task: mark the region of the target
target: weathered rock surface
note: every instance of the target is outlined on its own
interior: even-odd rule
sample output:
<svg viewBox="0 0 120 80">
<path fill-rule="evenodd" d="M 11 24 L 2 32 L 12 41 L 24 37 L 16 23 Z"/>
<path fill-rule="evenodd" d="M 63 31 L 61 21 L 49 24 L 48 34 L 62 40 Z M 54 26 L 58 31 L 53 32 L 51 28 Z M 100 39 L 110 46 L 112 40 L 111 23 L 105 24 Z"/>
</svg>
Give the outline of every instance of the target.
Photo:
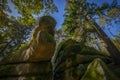
<svg viewBox="0 0 120 80">
<path fill-rule="evenodd" d="M 54 53 L 55 49 L 56 43 L 54 39 L 54 31 L 53 33 L 55 26 L 56 22 L 55 21 L 52 17 L 48 16 L 44 16 L 40 18 L 40 23 L 38 27 L 36 27 L 28 44 L 22 49 L 22 53 L 17 53 L 17 51 L 13 53 L 7 57 L 2 61 L 0 63 L 0 80 L 52 80 L 52 68 L 51 59 Z"/>
<path fill-rule="evenodd" d="M 118 80 L 118 78 L 112 73 L 109 69 L 112 69 L 112 70 L 115 74 L 119 74 L 119 72 L 120 68 L 115 66 L 112 66 L 112 68 L 109 64 L 109 68 L 105 65 L 108 65 L 110 62 L 111 64 L 111 58 L 108 56 L 104 55 L 99 51 L 98 51 L 94 48 L 86 46 L 85 45 L 83 42 L 78 42 L 74 40 L 70 39 L 62 41 L 58 47 L 54 55 L 55 47 L 55 41 L 53 35 L 54 37 L 54 26 L 55 28 L 54 20 L 47 16 L 48 17 L 43 18 L 43 22 L 35 29 L 29 42 L 26 46 L 5 58 L 4 60 L 0 62 L 0 80 Z M 52 59 L 52 64 L 51 61 L 51 57 Z M 40 21 L 42 20 L 41 18 Z M 95 59 L 98 58 L 100 59 Z M 22 50 L 22 54 L 21 52 Z M 53 55 L 53 59 L 52 57 Z"/>
<path fill-rule="evenodd" d="M 120 79 L 118 79 L 116 75 L 113 74 L 113 72 L 111 72 L 107 66 L 101 59 L 98 58 L 94 60 L 89 64 L 85 73 L 81 80 L 120 80 Z"/>
<path fill-rule="evenodd" d="M 52 80 L 52 66 L 50 62 L 51 61 L 45 61 L 47 62 L 33 63 L 21 63 L 17 64 L 13 63 L 15 64 L 4 65 L 0 66 L 0 80 Z"/>
<path fill-rule="evenodd" d="M 54 74 L 53 77 L 54 75 L 54 80 L 79 80 L 83 75 L 86 70 L 87 67 L 89 63 L 95 59 L 95 58 L 99 58 L 106 62 L 107 63 L 111 62 L 110 61 L 110 58 L 107 56 L 101 54 L 100 52 L 93 48 L 87 46 L 83 46 L 85 45 L 81 42 L 76 42 L 75 40 L 69 39 L 70 40 L 66 40 L 61 43 L 58 48 L 54 56 L 52 61 L 53 63 Z"/>
</svg>

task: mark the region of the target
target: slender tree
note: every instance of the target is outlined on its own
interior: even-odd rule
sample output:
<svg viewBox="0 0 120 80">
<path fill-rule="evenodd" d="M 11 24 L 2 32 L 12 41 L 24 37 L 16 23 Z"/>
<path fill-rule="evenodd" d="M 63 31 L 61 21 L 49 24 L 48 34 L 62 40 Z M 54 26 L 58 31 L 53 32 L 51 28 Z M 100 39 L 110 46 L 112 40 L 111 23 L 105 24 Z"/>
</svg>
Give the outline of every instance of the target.
<svg viewBox="0 0 120 80">
<path fill-rule="evenodd" d="M 95 28 L 97 33 L 99 37 L 100 38 L 104 41 L 107 46 L 106 47 L 109 52 L 113 58 L 113 59 L 116 64 L 120 63 L 120 59 L 119 56 L 120 58 L 120 53 L 118 49 L 116 47 L 112 42 L 108 36 L 106 34 L 94 20 L 93 20 L 89 15 L 87 19 L 93 24 L 94 24 L 94 28 Z"/>
<path fill-rule="evenodd" d="M 65 8 L 66 10 L 65 17 L 66 15 L 65 21 L 63 25 L 64 25 L 67 32 L 74 33 L 74 30 L 79 27 L 79 28 L 82 27 L 82 29 L 87 29 L 86 33 L 87 32 L 88 32 L 92 30 L 93 31 L 96 33 L 97 33 L 98 37 L 103 40 L 106 45 L 106 48 L 110 54 L 112 56 L 115 63 L 118 64 L 120 63 L 120 53 L 118 49 L 116 47 L 112 42 L 105 32 L 104 32 L 94 19 L 93 17 L 98 16 L 99 19 L 100 16 L 107 17 L 111 22 L 114 18 L 114 21 L 117 17 L 118 15 L 116 12 L 115 16 L 111 16 L 114 15 L 110 13 L 111 10 L 116 9 L 118 9 L 115 11 L 119 11 L 120 7 L 119 9 L 119 6 L 117 6 L 117 2 L 118 1 L 114 0 L 110 5 L 106 3 L 104 4 L 101 5 L 103 6 L 98 6 L 94 3 L 90 3 L 85 0 L 68 0 L 67 3 L 67 7 Z M 89 25 L 91 29 L 90 29 L 88 29 L 86 23 L 85 24 L 86 20 L 88 24 L 89 22 L 88 26 Z"/>
</svg>

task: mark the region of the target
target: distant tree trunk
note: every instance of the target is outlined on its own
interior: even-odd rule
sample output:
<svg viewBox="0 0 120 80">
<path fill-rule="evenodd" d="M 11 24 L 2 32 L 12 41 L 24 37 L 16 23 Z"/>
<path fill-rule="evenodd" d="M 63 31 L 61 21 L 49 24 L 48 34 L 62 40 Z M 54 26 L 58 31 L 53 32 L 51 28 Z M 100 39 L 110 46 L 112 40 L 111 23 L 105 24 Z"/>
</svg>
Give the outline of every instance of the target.
<svg viewBox="0 0 120 80">
<path fill-rule="evenodd" d="M 118 49 L 116 47 L 112 42 L 108 36 L 106 34 L 100 27 L 92 18 L 91 16 L 88 16 L 86 17 L 87 19 L 88 20 L 93 24 L 96 31 L 98 35 L 98 37 L 99 37 L 104 41 L 107 46 L 106 47 L 111 56 L 112 56 L 115 63 L 116 64 L 120 64 L 120 53 Z"/>
</svg>

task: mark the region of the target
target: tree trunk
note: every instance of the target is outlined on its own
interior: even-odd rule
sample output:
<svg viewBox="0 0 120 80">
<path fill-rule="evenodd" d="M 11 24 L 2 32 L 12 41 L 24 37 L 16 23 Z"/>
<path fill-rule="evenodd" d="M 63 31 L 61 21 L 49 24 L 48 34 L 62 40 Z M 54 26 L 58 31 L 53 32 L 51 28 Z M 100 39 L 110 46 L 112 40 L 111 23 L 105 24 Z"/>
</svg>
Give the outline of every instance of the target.
<svg viewBox="0 0 120 80">
<path fill-rule="evenodd" d="M 88 20 L 93 24 L 96 31 L 99 37 L 104 41 L 107 46 L 106 47 L 108 51 L 113 58 L 115 64 L 120 64 L 120 53 L 118 49 L 116 47 L 112 42 L 108 36 L 106 34 L 100 27 L 92 18 L 91 16 L 87 16 L 87 20 Z"/>
</svg>

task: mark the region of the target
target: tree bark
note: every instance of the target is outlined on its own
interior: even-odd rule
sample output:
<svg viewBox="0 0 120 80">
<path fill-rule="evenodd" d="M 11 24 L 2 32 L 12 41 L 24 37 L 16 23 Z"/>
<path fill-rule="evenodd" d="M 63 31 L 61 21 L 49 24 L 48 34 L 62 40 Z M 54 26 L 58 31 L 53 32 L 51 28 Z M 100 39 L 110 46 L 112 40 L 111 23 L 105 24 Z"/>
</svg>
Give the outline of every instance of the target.
<svg viewBox="0 0 120 80">
<path fill-rule="evenodd" d="M 94 26 L 94 30 L 95 29 L 98 35 L 98 37 L 102 39 L 105 43 L 107 45 L 106 48 L 112 57 L 115 64 L 120 64 L 120 53 L 118 49 L 116 47 L 112 42 L 108 36 L 106 34 L 100 27 L 92 18 L 91 16 L 88 16 L 86 17 L 88 21 L 89 20 Z"/>
</svg>

